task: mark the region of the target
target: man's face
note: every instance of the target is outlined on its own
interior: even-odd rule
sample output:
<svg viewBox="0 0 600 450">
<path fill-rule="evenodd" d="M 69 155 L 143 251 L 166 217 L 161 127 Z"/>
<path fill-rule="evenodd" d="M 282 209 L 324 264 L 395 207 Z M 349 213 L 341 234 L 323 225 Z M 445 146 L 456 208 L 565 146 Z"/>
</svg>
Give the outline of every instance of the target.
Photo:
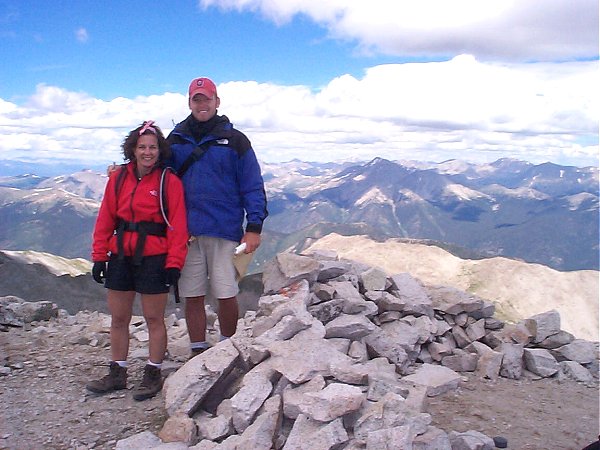
<svg viewBox="0 0 600 450">
<path fill-rule="evenodd" d="M 199 93 L 189 99 L 189 107 L 193 116 L 197 120 L 201 122 L 205 122 L 212 118 L 216 113 L 216 111 L 220 104 L 220 100 L 218 97 L 214 96 L 211 98 Z"/>
</svg>

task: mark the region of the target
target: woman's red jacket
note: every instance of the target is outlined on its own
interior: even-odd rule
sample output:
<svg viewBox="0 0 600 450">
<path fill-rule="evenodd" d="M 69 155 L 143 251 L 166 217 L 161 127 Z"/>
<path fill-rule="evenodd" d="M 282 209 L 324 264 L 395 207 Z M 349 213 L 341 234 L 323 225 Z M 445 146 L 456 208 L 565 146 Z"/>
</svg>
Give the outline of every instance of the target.
<svg viewBox="0 0 600 450">
<path fill-rule="evenodd" d="M 109 254 L 117 254 L 117 238 L 115 230 L 119 221 L 134 222 L 150 222 L 165 223 L 160 208 L 160 178 L 163 170 L 156 167 L 148 174 L 138 180 L 135 170 L 135 162 L 130 162 L 125 167 L 126 173 L 123 179 L 119 181 L 120 186 L 117 190 L 115 186 L 119 177 L 117 171 L 112 173 L 107 183 L 93 233 L 92 260 L 96 262 L 109 260 Z M 147 235 L 143 253 L 144 256 L 167 254 L 165 268 L 182 268 L 186 257 L 188 235 L 183 187 L 179 178 L 173 173 L 166 173 L 164 187 L 166 194 L 167 217 L 171 226 L 167 228 L 166 237 Z M 123 240 L 125 256 L 133 256 L 136 247 L 138 236 L 137 232 L 124 231 Z"/>
</svg>

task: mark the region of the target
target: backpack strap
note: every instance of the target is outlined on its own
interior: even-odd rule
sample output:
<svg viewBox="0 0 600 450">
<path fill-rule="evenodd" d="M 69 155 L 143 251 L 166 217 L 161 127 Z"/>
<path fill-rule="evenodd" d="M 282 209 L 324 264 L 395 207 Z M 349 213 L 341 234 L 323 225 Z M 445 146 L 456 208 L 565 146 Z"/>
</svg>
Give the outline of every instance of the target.
<svg viewBox="0 0 600 450">
<path fill-rule="evenodd" d="M 125 260 L 123 238 L 124 232 L 134 232 L 138 233 L 138 238 L 132 261 L 133 265 L 137 266 L 141 265 L 145 243 L 147 235 L 166 237 L 166 225 L 163 223 L 150 222 L 146 221 L 136 222 L 128 222 L 120 220 L 115 231 L 117 236 L 118 259 Z"/>
<path fill-rule="evenodd" d="M 203 143 L 194 148 L 194 149 L 183 163 L 177 172 L 177 175 L 181 178 L 193 163 L 201 159 L 207 151 L 210 146 L 214 144 L 219 142 L 220 139 L 213 139 L 215 140 L 210 140 Z"/>
<path fill-rule="evenodd" d="M 115 196 L 117 203 L 119 196 L 119 192 L 124 181 L 127 171 L 126 164 L 122 164 L 118 167 L 120 167 L 115 184 Z"/>
<path fill-rule="evenodd" d="M 161 174 L 159 188 L 159 197 L 161 213 L 164 220 L 170 230 L 172 227 L 168 219 L 168 202 L 167 189 L 168 183 L 165 181 L 169 173 L 174 175 L 178 175 L 173 168 L 169 167 L 164 167 Z"/>
</svg>

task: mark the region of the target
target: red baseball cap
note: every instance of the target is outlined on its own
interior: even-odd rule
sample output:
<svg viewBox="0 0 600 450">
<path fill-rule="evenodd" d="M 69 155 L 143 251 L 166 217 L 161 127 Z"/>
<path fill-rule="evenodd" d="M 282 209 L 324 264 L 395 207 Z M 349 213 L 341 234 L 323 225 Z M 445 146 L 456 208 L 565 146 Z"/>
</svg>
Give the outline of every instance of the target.
<svg viewBox="0 0 600 450">
<path fill-rule="evenodd" d="M 190 83 L 189 90 L 189 97 L 192 98 L 199 93 L 204 95 L 207 97 L 212 98 L 217 96 L 217 92 L 216 85 L 209 78 L 201 77 L 195 79 Z"/>
</svg>

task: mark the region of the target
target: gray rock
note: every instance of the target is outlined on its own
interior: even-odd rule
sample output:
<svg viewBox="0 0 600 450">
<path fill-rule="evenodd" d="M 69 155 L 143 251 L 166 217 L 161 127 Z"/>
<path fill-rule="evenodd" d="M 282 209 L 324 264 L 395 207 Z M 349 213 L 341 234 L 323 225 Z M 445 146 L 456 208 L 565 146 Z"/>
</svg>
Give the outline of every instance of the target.
<svg viewBox="0 0 600 450">
<path fill-rule="evenodd" d="M 553 354 L 557 355 L 562 360 L 570 360 L 575 361 L 581 364 L 586 364 L 590 363 L 596 359 L 598 359 L 598 352 L 595 343 L 580 339 L 575 339 L 570 343 L 554 350 Z"/>
<path fill-rule="evenodd" d="M 295 387 L 292 385 L 285 389 L 283 393 L 283 412 L 286 418 L 295 419 L 302 413 L 299 405 L 301 404 L 305 395 L 311 392 L 318 392 L 324 389 L 325 385 L 325 379 L 321 376 L 317 376 L 305 383 Z"/>
<path fill-rule="evenodd" d="M 432 397 L 454 390 L 458 387 L 461 377 L 458 373 L 446 367 L 429 364 L 424 364 L 416 370 L 414 374 L 409 375 L 403 378 L 403 381 L 417 385 L 421 385 L 427 387 L 427 396 Z"/>
<path fill-rule="evenodd" d="M 442 365 L 451 369 L 457 372 L 472 372 L 476 370 L 478 366 L 478 362 L 479 358 L 477 354 L 469 353 L 461 349 L 456 349 L 453 354 L 448 356 L 444 356 L 441 361 Z"/>
<path fill-rule="evenodd" d="M 539 347 L 549 349 L 555 349 L 561 347 L 570 343 L 575 339 L 574 335 L 566 331 L 562 330 L 548 337 L 541 342 L 537 343 Z"/>
<path fill-rule="evenodd" d="M 330 422 L 349 413 L 356 411 L 360 408 L 364 400 L 364 396 L 360 388 L 346 384 L 338 383 L 332 383 L 320 391 L 307 392 L 299 406 L 302 413 L 314 420 L 321 422 Z"/>
<path fill-rule="evenodd" d="M 500 375 L 506 378 L 513 379 L 520 379 L 523 372 L 523 359 L 524 349 L 523 345 L 519 344 L 503 343 L 497 350 L 504 355 L 503 356 L 500 371 Z"/>
<path fill-rule="evenodd" d="M 265 293 L 275 293 L 299 280 L 306 280 L 310 282 L 316 281 L 320 272 L 321 264 L 316 260 L 308 257 L 287 253 L 279 253 L 273 260 L 266 263 L 263 272 L 263 284 Z"/>
<path fill-rule="evenodd" d="M 458 347 L 463 348 L 470 344 L 472 341 L 461 326 L 455 325 L 451 329 L 452 336 Z"/>
<path fill-rule="evenodd" d="M 480 310 L 484 307 L 484 300 L 477 296 L 458 289 L 446 286 L 433 286 L 431 287 L 427 287 L 427 291 L 431 299 L 434 309 L 441 311 L 447 314 L 457 315 L 464 312 L 471 313 Z"/>
<path fill-rule="evenodd" d="M 469 349 L 475 349 L 479 357 L 476 371 L 478 375 L 494 380 L 498 378 L 502 362 L 503 354 L 492 349 L 483 343 L 477 341 L 470 344 Z"/>
<path fill-rule="evenodd" d="M 26 324 L 39 321 L 47 321 L 58 316 L 58 308 L 56 304 L 48 301 L 28 302 L 18 297 L 10 296 L 0 297 L 0 324 L 14 326 L 22 327 Z"/>
<path fill-rule="evenodd" d="M 319 260 L 321 264 L 317 279 L 320 282 L 324 282 L 329 280 L 334 279 L 348 272 L 351 267 L 349 263 L 336 260 L 332 261 L 328 260 Z"/>
<path fill-rule="evenodd" d="M 158 436 L 161 441 L 165 443 L 179 442 L 188 445 L 194 445 L 198 440 L 198 428 L 194 420 L 188 416 L 183 414 L 178 414 L 172 416 L 167 419 L 159 433 Z"/>
<path fill-rule="evenodd" d="M 538 343 L 542 342 L 545 339 L 560 332 L 561 328 L 560 327 L 561 324 L 559 311 L 554 310 L 553 310 L 532 316 L 529 320 L 535 322 L 535 332 L 533 338 L 533 342 Z"/>
<path fill-rule="evenodd" d="M 338 298 L 329 301 L 325 301 L 321 303 L 314 305 L 308 307 L 308 310 L 313 317 L 320 321 L 324 324 L 326 324 L 338 317 L 343 312 L 346 301 L 343 299 Z"/>
<path fill-rule="evenodd" d="M 198 428 L 198 435 L 200 440 L 205 439 L 213 441 L 222 440 L 228 436 L 232 435 L 235 431 L 233 427 L 231 416 L 219 415 L 214 417 L 210 414 L 201 410 L 194 418 Z"/>
<path fill-rule="evenodd" d="M 231 399 L 231 405 L 233 425 L 236 431 L 240 434 L 244 432 L 252 423 L 255 415 L 264 402 L 269 396 L 273 390 L 273 386 L 269 378 L 261 374 L 257 376 L 248 376 L 244 377 L 242 385 L 235 395 Z"/>
<path fill-rule="evenodd" d="M 372 267 L 359 274 L 359 286 L 361 286 L 363 292 L 371 290 L 378 291 L 382 291 L 386 289 L 387 274 L 381 269 L 376 267 Z"/>
<path fill-rule="evenodd" d="M 500 320 L 493 317 L 486 317 L 485 320 L 485 328 L 489 330 L 498 330 L 503 328 L 504 326 L 504 322 Z"/>
<path fill-rule="evenodd" d="M 366 450 L 394 450 L 400 448 L 411 448 L 416 434 L 409 425 L 404 425 L 373 431 L 369 433 L 366 440 Z"/>
<path fill-rule="evenodd" d="M 452 450 L 450 439 L 447 433 L 440 429 L 430 426 L 429 425 L 426 432 L 416 437 L 413 441 L 412 446 L 412 450 Z"/>
<path fill-rule="evenodd" d="M 300 415 L 296 420 L 283 448 L 283 450 L 303 450 L 307 449 L 316 450 L 330 450 L 348 441 L 348 434 L 345 429 L 341 419 L 337 419 L 325 424 L 315 421 L 304 415 Z"/>
<path fill-rule="evenodd" d="M 431 421 L 431 417 L 427 414 L 412 410 L 410 405 L 407 404 L 403 397 L 393 393 L 389 393 L 377 402 L 366 406 L 363 412 L 354 425 L 354 435 L 357 440 L 367 443 L 371 433 L 392 428 L 408 425 L 410 432 L 414 433 L 413 437 L 426 431 Z"/>
<path fill-rule="evenodd" d="M 447 341 L 443 343 L 441 342 L 433 342 L 428 344 L 427 349 L 433 360 L 440 362 L 444 357 L 452 355 L 454 349 Z"/>
<path fill-rule="evenodd" d="M 390 290 L 399 300 L 399 304 L 402 305 L 402 311 L 408 314 L 421 315 L 426 315 L 433 318 L 433 312 L 432 301 L 429 296 L 427 291 L 419 281 L 407 273 L 402 273 L 390 276 L 391 284 Z"/>
<path fill-rule="evenodd" d="M 409 357 L 405 349 L 400 345 L 389 340 L 385 334 L 379 329 L 364 338 L 369 356 L 373 358 L 383 357 L 397 366 L 398 371 L 402 373 L 409 367 L 410 363 Z"/>
<path fill-rule="evenodd" d="M 312 287 L 312 291 L 320 301 L 327 301 L 332 300 L 335 292 L 335 288 L 327 284 L 323 283 L 315 283 Z M 311 304 L 317 304 L 316 303 Z"/>
<path fill-rule="evenodd" d="M 335 348 L 335 346 L 324 339 L 313 337 L 304 339 L 301 332 L 292 339 L 288 341 L 275 342 L 269 348 L 271 355 L 273 367 L 294 384 L 301 384 L 309 380 L 318 375 L 325 376 L 331 376 L 330 364 L 336 361 L 342 362 L 350 362 L 352 361 L 348 356 L 341 353 Z"/>
<path fill-rule="evenodd" d="M 467 326 L 466 331 L 467 335 L 471 341 L 477 341 L 481 339 L 485 336 L 486 332 L 485 327 L 485 319 L 479 319 L 479 320 Z"/>
<path fill-rule="evenodd" d="M 484 300 L 482 308 L 474 311 L 470 313 L 470 317 L 474 318 L 475 320 L 484 319 L 486 320 L 486 327 L 488 322 L 492 326 L 497 326 L 501 324 L 501 322 L 495 323 L 493 317 L 496 308 L 494 303 Z"/>
<path fill-rule="evenodd" d="M 369 358 L 368 351 L 363 339 L 359 341 L 355 341 L 351 342 L 350 347 L 347 353 L 348 356 L 357 362 L 366 362 Z"/>
<path fill-rule="evenodd" d="M 558 373 L 564 378 L 580 382 L 587 383 L 593 382 L 594 378 L 590 372 L 590 371 L 580 364 L 574 361 L 564 361 L 559 363 L 560 368 Z"/>
<path fill-rule="evenodd" d="M 190 360 L 177 371 L 165 380 L 163 390 L 165 398 L 165 406 L 170 416 L 180 412 L 191 416 L 200 406 L 210 391 L 214 389 L 216 385 L 228 375 L 235 366 L 239 358 L 239 354 L 229 339 L 211 348 L 200 355 Z"/>
<path fill-rule="evenodd" d="M 136 434 L 127 438 L 120 440 L 116 443 L 115 450 L 136 450 L 144 448 L 146 449 L 150 449 L 154 448 L 162 443 L 160 439 L 153 433 L 149 431 L 144 431 L 144 432 Z"/>
<path fill-rule="evenodd" d="M 245 429 L 238 440 L 236 440 L 234 448 L 237 450 L 270 450 L 274 448 L 274 443 L 276 439 L 276 433 L 279 427 L 281 414 L 281 400 L 280 396 L 276 395 L 266 401 L 264 407 L 256 419 L 252 424 Z"/>
<path fill-rule="evenodd" d="M 452 450 L 492 450 L 496 447 L 494 443 L 493 439 L 475 430 L 471 430 L 460 433 L 454 431 L 449 433 L 450 443 L 451 441 Z"/>
<path fill-rule="evenodd" d="M 524 360 L 526 369 L 535 374 L 544 377 L 550 377 L 559 371 L 559 364 L 549 351 L 545 349 L 532 348 L 524 348 Z"/>
</svg>

